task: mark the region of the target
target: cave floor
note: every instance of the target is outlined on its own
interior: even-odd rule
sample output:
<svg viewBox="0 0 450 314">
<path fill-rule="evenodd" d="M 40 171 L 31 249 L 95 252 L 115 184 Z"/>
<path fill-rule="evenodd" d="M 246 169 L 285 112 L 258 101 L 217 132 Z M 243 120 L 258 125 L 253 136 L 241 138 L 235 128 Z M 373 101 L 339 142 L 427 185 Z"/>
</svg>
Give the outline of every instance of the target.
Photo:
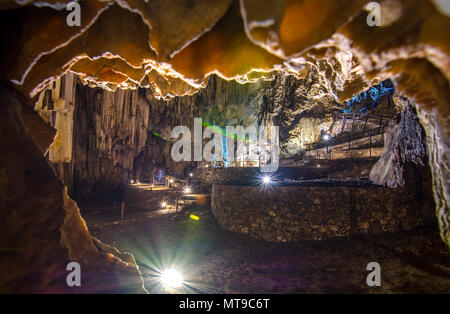
<svg viewBox="0 0 450 314">
<path fill-rule="evenodd" d="M 147 290 L 151 293 L 306 293 L 450 293 L 450 258 L 448 249 L 440 239 L 437 231 L 430 228 L 423 228 L 408 232 L 355 237 L 346 239 L 319 241 L 304 241 L 292 243 L 271 243 L 253 239 L 245 235 L 227 231 L 220 228 L 212 216 L 208 206 L 190 205 L 181 212 L 162 210 L 150 211 L 137 208 L 127 208 L 124 222 L 118 222 L 120 209 L 83 213 L 92 235 L 124 252 L 132 253 L 141 269 Z M 158 272 L 168 267 L 176 267 L 182 272 L 186 284 L 176 291 L 162 287 L 159 282 Z M 381 267 L 381 287 L 368 287 L 366 283 L 367 272 L 366 267 L 369 262 L 378 262 Z M 198 216 L 198 220 L 190 219 L 191 214 Z"/>
</svg>

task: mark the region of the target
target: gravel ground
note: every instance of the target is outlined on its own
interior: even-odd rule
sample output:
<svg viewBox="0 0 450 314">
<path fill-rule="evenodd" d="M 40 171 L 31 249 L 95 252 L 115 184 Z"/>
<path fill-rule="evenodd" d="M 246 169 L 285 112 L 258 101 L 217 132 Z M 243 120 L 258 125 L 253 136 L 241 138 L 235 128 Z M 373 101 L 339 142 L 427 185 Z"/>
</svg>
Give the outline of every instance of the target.
<svg viewBox="0 0 450 314">
<path fill-rule="evenodd" d="M 124 252 L 131 252 L 135 257 L 143 274 L 147 290 L 152 293 L 316 293 L 450 293 L 450 261 L 449 250 L 439 237 L 437 230 L 426 228 L 408 232 L 322 241 L 304 241 L 292 243 L 270 243 L 221 229 L 214 220 L 207 205 L 186 207 L 182 212 L 164 210 L 150 211 L 137 208 L 127 208 L 125 221 L 118 222 L 118 211 L 96 212 L 84 214 L 92 235 Z M 184 276 L 185 286 L 176 290 L 163 288 L 159 282 L 159 272 L 170 267 L 178 268 Z M 366 267 L 369 262 L 378 262 L 381 267 L 381 287 L 368 287 L 366 283 L 367 272 Z M 198 216 L 198 220 L 190 219 L 191 214 Z"/>
</svg>

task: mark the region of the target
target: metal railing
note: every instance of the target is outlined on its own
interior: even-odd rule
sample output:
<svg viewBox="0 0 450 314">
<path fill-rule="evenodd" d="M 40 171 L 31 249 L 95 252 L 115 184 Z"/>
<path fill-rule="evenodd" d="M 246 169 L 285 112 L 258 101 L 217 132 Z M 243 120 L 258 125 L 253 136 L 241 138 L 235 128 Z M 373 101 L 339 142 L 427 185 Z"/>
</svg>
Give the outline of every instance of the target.
<svg viewBox="0 0 450 314">
<path fill-rule="evenodd" d="M 384 133 L 392 117 L 387 117 L 378 115 L 371 113 L 339 113 L 336 114 L 332 125 L 335 125 L 338 120 L 341 124 L 339 133 L 327 140 L 323 139 L 311 145 L 305 150 L 306 152 L 320 149 L 329 147 L 348 143 L 349 150 L 351 147 L 351 142 L 364 138 L 369 138 L 369 149 L 372 148 L 372 137 Z M 364 123 L 362 131 L 355 131 L 355 123 Z M 377 127 L 373 128 L 368 128 L 368 124 L 372 125 L 376 123 Z M 346 126 L 350 125 L 350 130 L 346 131 Z"/>
</svg>

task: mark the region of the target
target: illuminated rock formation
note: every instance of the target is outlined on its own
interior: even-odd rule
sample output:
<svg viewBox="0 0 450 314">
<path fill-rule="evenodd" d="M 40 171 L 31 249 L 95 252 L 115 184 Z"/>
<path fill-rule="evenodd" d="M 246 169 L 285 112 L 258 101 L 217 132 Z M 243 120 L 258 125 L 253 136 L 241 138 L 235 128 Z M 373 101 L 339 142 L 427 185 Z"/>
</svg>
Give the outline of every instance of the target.
<svg viewBox="0 0 450 314">
<path fill-rule="evenodd" d="M 38 293 L 89 292 L 107 292 L 116 293 L 121 292 L 140 293 L 145 292 L 140 274 L 132 256 L 121 254 L 112 248 L 102 244 L 91 237 L 75 203 L 68 196 L 65 187 L 55 175 L 39 149 L 26 131 L 19 113 L 24 105 L 13 90 L 2 86 L 0 91 L 1 99 L 1 135 L 0 139 L 1 155 L 0 205 L 1 227 L 4 233 L 1 239 L 1 253 L 0 292 Z M 80 264 L 82 274 L 80 287 L 70 288 L 66 283 L 66 267 L 69 262 L 76 262 Z"/>
</svg>

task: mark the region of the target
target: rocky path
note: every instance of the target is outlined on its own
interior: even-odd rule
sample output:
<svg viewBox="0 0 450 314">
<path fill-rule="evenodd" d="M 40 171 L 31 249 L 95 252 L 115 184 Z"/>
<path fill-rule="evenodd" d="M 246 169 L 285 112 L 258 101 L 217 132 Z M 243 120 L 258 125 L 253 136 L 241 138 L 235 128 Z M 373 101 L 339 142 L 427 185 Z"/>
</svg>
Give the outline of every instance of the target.
<svg viewBox="0 0 450 314">
<path fill-rule="evenodd" d="M 307 241 L 292 243 L 271 243 L 255 240 L 244 235 L 221 230 L 211 215 L 208 206 L 193 205 L 178 213 L 163 210 L 148 212 L 137 211 L 134 219 L 132 210 L 128 210 L 129 218 L 122 222 L 100 220 L 94 216 L 85 216 L 92 235 L 107 243 L 116 246 L 120 251 L 133 253 L 144 275 L 146 288 L 153 293 L 175 293 L 179 292 L 196 293 L 450 293 L 450 258 L 447 248 L 439 238 L 436 230 L 423 229 L 397 234 L 385 234 L 376 236 L 324 241 Z M 164 289 L 159 283 L 158 273 L 168 267 L 178 268 L 184 276 L 185 285 L 176 291 Z M 366 280 L 368 273 L 366 267 L 369 262 L 378 262 L 381 267 L 381 287 L 367 287 Z M 191 218 L 192 213 L 198 217 L 197 221 Z"/>
</svg>

